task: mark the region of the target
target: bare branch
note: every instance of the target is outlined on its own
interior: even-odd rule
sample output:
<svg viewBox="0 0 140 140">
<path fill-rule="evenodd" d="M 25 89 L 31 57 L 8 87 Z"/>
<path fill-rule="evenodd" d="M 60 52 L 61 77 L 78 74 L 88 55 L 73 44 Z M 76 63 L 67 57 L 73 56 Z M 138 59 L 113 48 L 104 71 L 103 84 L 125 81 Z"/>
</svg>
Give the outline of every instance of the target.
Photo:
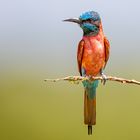
<svg viewBox="0 0 140 140">
<path fill-rule="evenodd" d="M 51 82 L 64 81 L 62 80 L 72 82 L 79 84 L 77 83 L 87 80 L 89 81 L 100 80 L 102 81 L 103 79 L 101 76 L 95 77 L 94 76 L 89 78 L 89 77 L 75 76 L 66 76 L 68 77 L 53 79 L 46 79 L 43 81 L 53 81 Z M 140 85 L 140 82 L 132 79 L 132 80 L 121 78 L 111 76 L 107 76 L 107 80 L 110 81 L 114 81 L 122 83 L 126 83 Z"/>
</svg>

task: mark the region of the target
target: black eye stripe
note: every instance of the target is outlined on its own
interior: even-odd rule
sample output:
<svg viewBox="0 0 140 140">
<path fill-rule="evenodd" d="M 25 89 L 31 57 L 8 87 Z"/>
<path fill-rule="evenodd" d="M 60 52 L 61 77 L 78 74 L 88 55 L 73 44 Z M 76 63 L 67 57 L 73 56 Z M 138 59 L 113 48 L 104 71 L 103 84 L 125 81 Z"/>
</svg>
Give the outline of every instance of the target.
<svg viewBox="0 0 140 140">
<path fill-rule="evenodd" d="M 88 19 L 86 20 L 82 20 L 82 23 L 88 23 L 86 22 L 91 23 L 92 21 L 92 19 Z"/>
</svg>

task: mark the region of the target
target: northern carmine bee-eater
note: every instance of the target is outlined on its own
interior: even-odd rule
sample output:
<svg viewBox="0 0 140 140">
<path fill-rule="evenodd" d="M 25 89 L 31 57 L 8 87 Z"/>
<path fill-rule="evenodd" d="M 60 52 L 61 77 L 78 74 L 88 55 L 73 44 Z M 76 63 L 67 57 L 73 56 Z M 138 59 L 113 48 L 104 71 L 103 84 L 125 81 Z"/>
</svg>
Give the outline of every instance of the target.
<svg viewBox="0 0 140 140">
<path fill-rule="evenodd" d="M 103 83 L 104 85 L 107 79 L 105 75 L 103 74 L 103 70 L 105 67 L 109 58 L 109 54 L 110 48 L 109 42 L 105 36 L 103 32 L 103 29 L 101 19 L 98 13 L 94 11 L 90 11 L 82 14 L 79 18 L 80 19 L 67 19 L 63 21 L 65 21 L 77 23 L 82 29 L 83 31 L 83 36 L 81 41 L 79 42 L 77 54 L 78 67 L 80 75 L 83 76 L 87 76 L 89 77 L 94 76 L 101 75 L 103 79 Z M 88 134 L 91 135 L 92 133 L 92 125 L 96 125 L 96 89 L 98 86 L 98 80 L 95 81 L 91 82 L 87 81 L 83 81 L 83 85 L 85 90 L 84 95 L 84 123 L 89 126 L 88 127 Z"/>
</svg>

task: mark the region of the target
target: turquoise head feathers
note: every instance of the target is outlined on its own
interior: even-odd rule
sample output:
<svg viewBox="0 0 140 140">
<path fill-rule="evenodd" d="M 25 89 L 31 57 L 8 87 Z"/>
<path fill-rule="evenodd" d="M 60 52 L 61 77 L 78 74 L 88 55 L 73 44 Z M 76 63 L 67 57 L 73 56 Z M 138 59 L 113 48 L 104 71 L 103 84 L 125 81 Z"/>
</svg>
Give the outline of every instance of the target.
<svg viewBox="0 0 140 140">
<path fill-rule="evenodd" d="M 99 26 L 101 22 L 101 21 L 100 17 L 98 13 L 94 11 L 90 11 L 86 12 L 80 15 L 79 19 L 72 19 L 74 18 L 63 20 L 66 21 L 71 22 L 79 24 L 82 29 L 83 29 L 84 35 L 90 35 L 88 36 L 92 35 L 96 35 L 98 34 L 100 29 L 99 30 Z"/>
<path fill-rule="evenodd" d="M 98 13 L 93 11 L 88 11 L 90 12 L 86 12 L 82 14 L 79 18 L 79 19 L 81 22 L 80 27 L 83 29 L 84 35 L 97 35 L 99 32 L 99 24 L 101 21 L 100 17 Z"/>
<path fill-rule="evenodd" d="M 94 11 L 87 11 L 89 12 L 82 13 L 79 18 L 80 20 L 84 20 L 93 19 L 91 20 L 96 21 L 100 20 L 100 17 L 98 13 Z"/>
</svg>

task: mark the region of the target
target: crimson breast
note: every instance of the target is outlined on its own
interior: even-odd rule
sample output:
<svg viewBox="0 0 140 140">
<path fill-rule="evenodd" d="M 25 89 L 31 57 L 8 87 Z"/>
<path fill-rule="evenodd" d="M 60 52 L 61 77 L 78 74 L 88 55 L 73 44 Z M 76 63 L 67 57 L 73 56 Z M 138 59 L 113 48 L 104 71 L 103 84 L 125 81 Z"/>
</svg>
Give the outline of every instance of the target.
<svg viewBox="0 0 140 140">
<path fill-rule="evenodd" d="M 82 67 L 85 69 L 86 75 L 90 75 L 95 76 L 99 73 L 101 68 L 103 68 L 105 63 L 105 52 L 103 40 L 102 36 L 99 35 L 95 37 L 93 36 L 89 36 L 83 37 L 84 43 L 85 41 L 84 48 L 82 63 Z"/>
</svg>

